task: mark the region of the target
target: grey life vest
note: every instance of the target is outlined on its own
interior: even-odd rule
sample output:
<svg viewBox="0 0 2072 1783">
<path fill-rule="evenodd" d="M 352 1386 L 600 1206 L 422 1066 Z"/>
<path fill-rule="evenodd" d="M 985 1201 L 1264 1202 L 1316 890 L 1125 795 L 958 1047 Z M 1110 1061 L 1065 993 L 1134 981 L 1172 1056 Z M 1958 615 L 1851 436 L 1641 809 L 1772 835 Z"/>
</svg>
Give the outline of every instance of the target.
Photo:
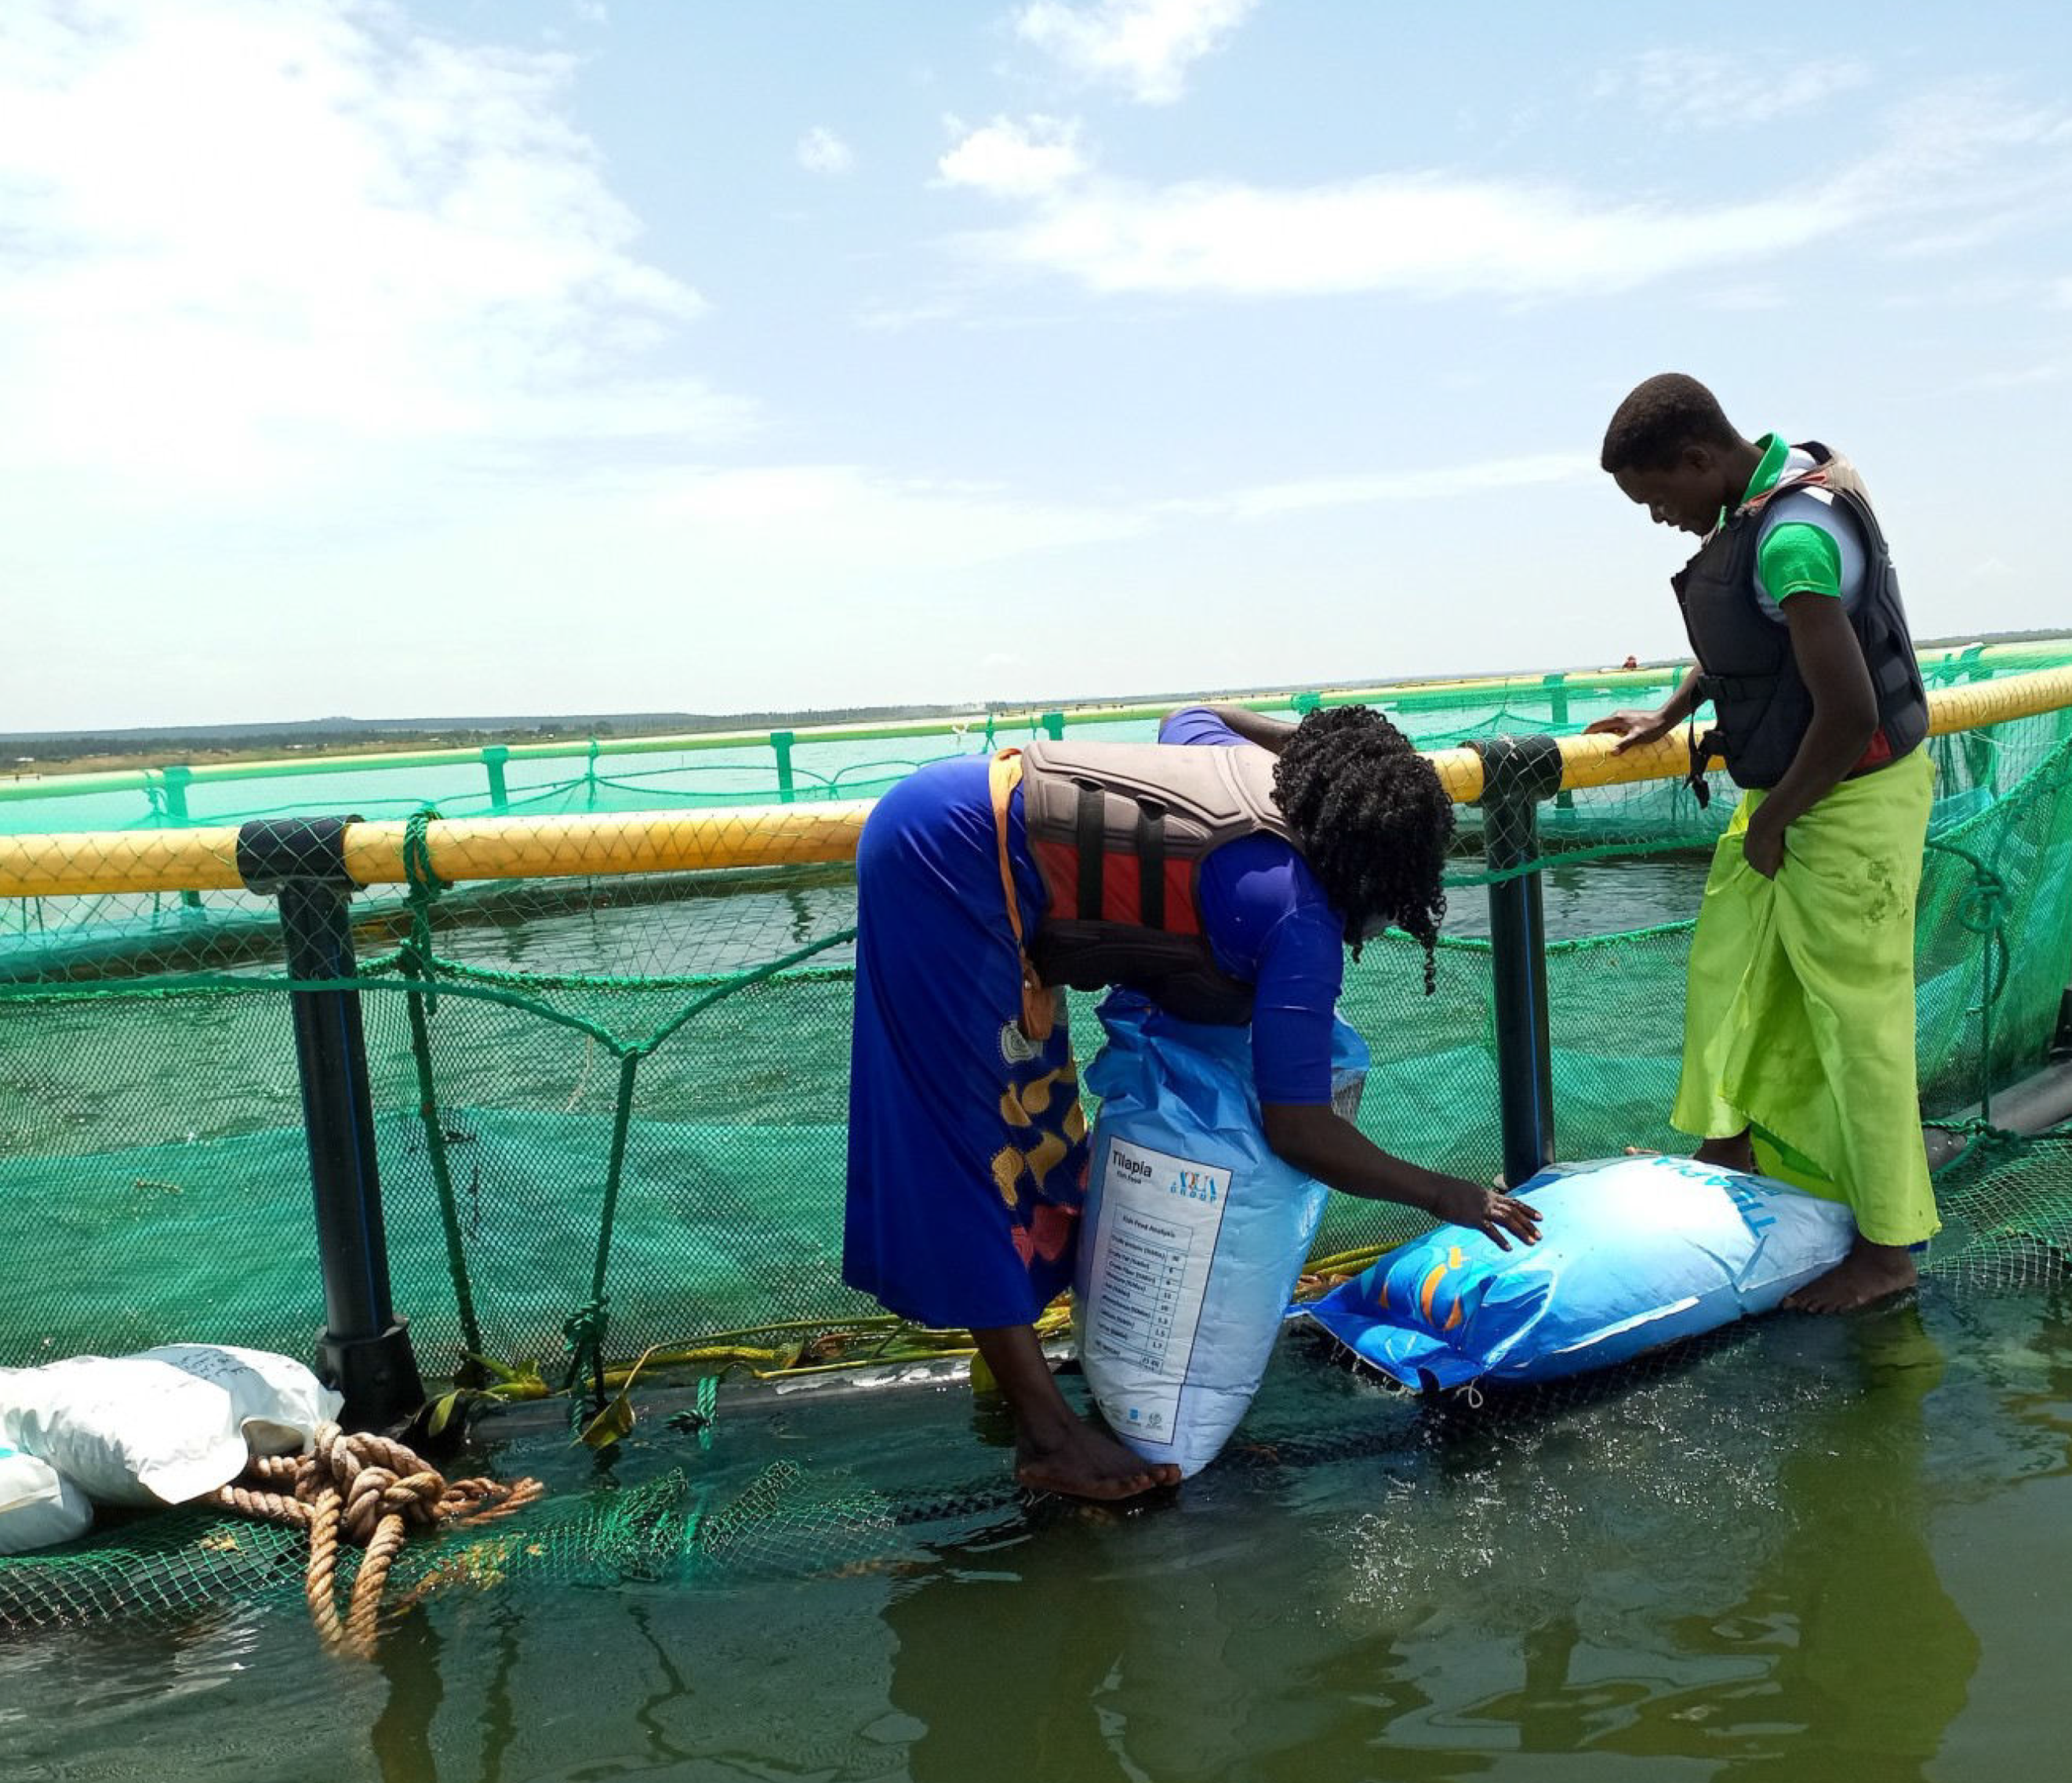
<svg viewBox="0 0 2072 1783">
<path fill-rule="evenodd" d="M 1860 528 L 1865 550 L 1864 586 L 1852 623 L 1861 646 L 1876 696 L 1879 729 L 1854 773 L 1869 772 L 1913 751 L 1926 734 L 1928 707 L 1889 547 L 1860 479 L 1847 459 L 1815 442 L 1797 447 L 1815 458 L 1817 468 L 1736 511 L 1671 581 L 1700 672 L 1701 690 L 1715 708 L 1716 728 L 1693 747 L 1695 781 L 1707 755 L 1721 755 L 1734 782 L 1744 788 L 1774 787 L 1790 767 L 1811 720 L 1814 705 L 1791 651 L 1788 629 L 1762 611 L 1755 581 L 1761 511 L 1768 500 L 1796 487 L 1824 487 Z"/>
<path fill-rule="evenodd" d="M 1274 756 L 1257 746 L 1193 746 L 1041 741 L 1022 750 L 1025 821 L 1029 844 L 1049 898 L 1049 908 L 1028 945 L 1028 956 L 1045 983 L 1091 991 L 1117 984 L 1140 991 L 1180 1019 L 1238 1025 L 1251 1020 L 1254 988 L 1219 968 L 1203 930 L 1198 896 L 1199 865 L 1216 847 L 1261 832 L 1293 841 L 1273 792 Z"/>
</svg>

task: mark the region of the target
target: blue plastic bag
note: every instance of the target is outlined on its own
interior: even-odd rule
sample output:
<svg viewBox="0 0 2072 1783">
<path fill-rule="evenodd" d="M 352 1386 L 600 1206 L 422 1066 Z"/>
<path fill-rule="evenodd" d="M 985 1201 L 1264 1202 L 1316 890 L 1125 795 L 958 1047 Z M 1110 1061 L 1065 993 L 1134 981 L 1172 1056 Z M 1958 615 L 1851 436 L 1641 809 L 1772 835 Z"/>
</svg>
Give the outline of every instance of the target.
<svg viewBox="0 0 2072 1783">
<path fill-rule="evenodd" d="M 1846 1205 L 1809 1195 L 1779 1181 L 1674 1157 L 1601 1160 L 1541 1171 L 1516 1192 L 1544 1216 L 1541 1243 L 1505 1251 L 1482 1234 L 1446 1226 L 1383 1256 L 1357 1277 L 1301 1309 L 1371 1366 L 1410 1388 L 1430 1391 L 1478 1381 L 1501 1384 L 1554 1378 L 1609 1365 L 1776 1305 L 1789 1294 L 1840 1263 L 1854 1238 L 1854 1218 Z"/>
<path fill-rule="evenodd" d="M 1275 1156 L 1265 1143 L 1253 1078 L 1249 1028 L 1183 1023 L 1131 992 L 1113 991 L 1098 1008 L 1107 1043 L 1084 1073 L 1087 1087 L 1103 1099 L 1092 1145 L 1092 1169 L 1075 1281 L 1075 1323 L 1083 1367 L 1096 1400 L 1112 1429 L 1137 1452 L 1193 1474 L 1215 1456 L 1245 1412 L 1265 1370 L 1289 1299 L 1322 1214 L 1329 1190 Z M 1350 1118 L 1368 1059 L 1358 1033 L 1339 1021 L 1333 1037 L 1334 1107 Z"/>
</svg>

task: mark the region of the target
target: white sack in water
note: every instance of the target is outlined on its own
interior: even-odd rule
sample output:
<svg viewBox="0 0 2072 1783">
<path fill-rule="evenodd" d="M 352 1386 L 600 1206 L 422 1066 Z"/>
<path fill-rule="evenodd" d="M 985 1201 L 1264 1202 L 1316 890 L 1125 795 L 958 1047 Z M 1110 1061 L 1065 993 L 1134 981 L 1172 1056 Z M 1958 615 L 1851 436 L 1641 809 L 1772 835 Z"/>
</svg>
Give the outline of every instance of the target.
<svg viewBox="0 0 2072 1783">
<path fill-rule="evenodd" d="M 267 1353 L 220 1345 L 172 1345 L 122 1358 L 81 1356 L 35 1368 L 0 1370 L 0 1439 L 51 1464 L 97 1502 L 146 1507 L 185 1502 L 228 1482 L 244 1469 L 249 1455 L 298 1452 L 306 1449 L 317 1424 L 335 1417 L 343 1401 L 301 1362 Z"/>
<path fill-rule="evenodd" d="M 42 1460 L 0 1442 L 0 1555 L 18 1555 L 59 1545 L 84 1532 L 92 1522 L 92 1510 L 85 1496 L 70 1481 Z"/>
</svg>

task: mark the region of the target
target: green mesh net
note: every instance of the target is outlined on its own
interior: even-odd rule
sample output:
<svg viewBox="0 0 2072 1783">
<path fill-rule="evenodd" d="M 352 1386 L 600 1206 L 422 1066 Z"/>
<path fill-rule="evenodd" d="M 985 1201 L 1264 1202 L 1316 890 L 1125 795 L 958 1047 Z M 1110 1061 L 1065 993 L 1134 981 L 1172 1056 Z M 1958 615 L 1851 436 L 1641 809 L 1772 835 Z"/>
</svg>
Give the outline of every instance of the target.
<svg viewBox="0 0 2072 1783">
<path fill-rule="evenodd" d="M 991 1520 L 1029 1514 L 1003 1469 L 964 1483 L 870 1484 L 845 1467 L 807 1456 L 734 1467 L 682 1465 L 685 1440 L 643 1444 L 619 1478 L 571 1477 L 567 1438 L 545 1438 L 534 1432 L 500 1445 L 500 1472 L 559 1473 L 559 1489 L 512 1520 L 406 1546 L 389 1580 L 392 1612 L 439 1595 L 657 1584 L 725 1587 L 749 1578 L 824 1577 L 916 1564 L 932 1536 L 948 1531 L 968 1542 Z M 22 1633 L 114 1618 L 179 1621 L 274 1604 L 292 1612 L 302 1592 L 306 1539 L 298 1531 L 191 1507 L 106 1528 L 57 1554 L 0 1560 L 0 1633 Z M 1925 1272 L 1930 1292 L 2033 1292 L 2072 1283 L 2072 1129 L 2033 1137 L 1988 1131 L 1937 1178 L 1946 1226 L 1932 1247 Z M 1239 1468 L 1292 1470 L 1401 1448 L 1402 1417 L 1365 1401 L 1298 1398 L 1256 1408 L 1231 1458 Z M 1741 1340 L 1731 1327 L 1599 1374 L 1446 1407 L 1450 1422 L 1532 1420 L 1594 1403 L 1692 1368 Z M 349 1584 L 357 1556 L 347 1553 L 341 1575 Z"/>
<path fill-rule="evenodd" d="M 395 1300 L 428 1378 L 479 1372 L 471 1358 L 556 1387 L 580 1360 L 624 1364 L 657 1345 L 696 1366 L 804 1352 L 820 1335 L 865 1328 L 878 1309 L 839 1282 L 854 885 L 841 865 L 608 877 L 571 866 L 554 877 L 372 894 L 353 906 Z M 278 915 L 250 893 L 0 898 L 0 1365 L 198 1340 L 310 1354 L 324 1317 Z M 1932 741 L 1939 780 L 1918 915 L 1918 1076 L 1930 1115 L 1964 1117 L 2045 1059 L 2072 964 L 2072 713 L 2049 712 Z M 1568 1158 L 1679 1142 L 1665 1123 L 1676 1075 L 1690 915 L 1730 795 L 1701 811 L 1686 786 L 1663 783 L 1577 793 L 1542 804 L 1523 857 L 1544 875 L 1557 1144 Z M 430 1579 L 679 1577 L 745 1566 L 804 1571 L 893 1558 L 935 1500 L 890 1501 L 804 1465 L 737 1481 L 668 1474 L 604 1490 L 563 1490 L 508 1526 L 410 1549 L 393 1582 L 405 1595 Z M 1490 955 L 1476 932 L 1492 840 L 1471 811 L 1456 842 L 1453 922 L 1429 999 L 1416 948 L 1387 936 L 1350 972 L 1342 1009 L 1373 1052 L 1361 1124 L 1386 1149 L 1479 1180 L 1501 1167 Z M 189 1511 L 110 1530 L 58 1558 L 0 1562 L 0 1629 L 141 1610 L 172 1612 L 299 1585 L 299 1536 Z M 1983 1140 L 1941 1180 L 1947 1220 L 1931 1276 L 2024 1284 L 2062 1268 L 2066 1141 Z M 1490 696 L 1400 695 L 1432 742 L 1527 725 L 1572 729 L 1636 691 L 1544 685 Z M 1423 1223 L 1403 1210 L 1337 1198 L 1316 1243 L 1319 1256 L 1402 1240 Z M 2007 672 L 2013 663 L 1953 656 L 1934 666 L 1942 681 Z M 1072 999 L 1082 1063 L 1099 1036 L 1090 999 Z"/>
</svg>

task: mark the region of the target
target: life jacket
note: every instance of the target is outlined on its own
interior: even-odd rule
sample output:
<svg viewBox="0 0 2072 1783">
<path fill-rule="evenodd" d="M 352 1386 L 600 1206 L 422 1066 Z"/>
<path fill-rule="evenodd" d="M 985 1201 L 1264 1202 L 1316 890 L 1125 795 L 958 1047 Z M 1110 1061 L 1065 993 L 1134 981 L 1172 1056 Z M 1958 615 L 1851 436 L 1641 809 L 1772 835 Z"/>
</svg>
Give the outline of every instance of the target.
<svg viewBox="0 0 2072 1783">
<path fill-rule="evenodd" d="M 1251 1019 L 1254 988 L 1219 967 L 1204 931 L 1198 901 L 1200 864 L 1219 846 L 1247 836 L 1266 834 L 1293 841 L 1273 791 L 1274 756 L 1257 746 L 1194 746 L 1038 741 L 1019 752 L 1026 837 L 1050 906 L 1026 945 L 1026 959 L 1042 984 L 1093 990 L 1118 984 L 1141 992 L 1181 1020 L 1240 1025 Z"/>
<path fill-rule="evenodd" d="M 1783 477 L 1769 491 L 1737 508 L 1671 580 L 1699 669 L 1700 692 L 1714 705 L 1715 728 L 1692 742 L 1693 785 L 1701 787 L 1703 763 L 1713 754 L 1724 758 L 1731 777 L 1743 788 L 1774 787 L 1790 767 L 1813 717 L 1813 701 L 1796 663 L 1786 627 L 1762 611 L 1755 581 L 1761 514 L 1770 501 L 1793 489 L 1826 489 L 1860 528 L 1865 550 L 1864 582 L 1860 604 L 1850 618 L 1868 669 L 1877 701 L 1878 729 L 1850 777 L 1874 770 L 1910 753 L 1927 733 L 1927 703 L 1889 547 L 1860 480 L 1849 461 L 1816 442 L 1796 447 L 1816 460 L 1813 470 Z"/>
</svg>

